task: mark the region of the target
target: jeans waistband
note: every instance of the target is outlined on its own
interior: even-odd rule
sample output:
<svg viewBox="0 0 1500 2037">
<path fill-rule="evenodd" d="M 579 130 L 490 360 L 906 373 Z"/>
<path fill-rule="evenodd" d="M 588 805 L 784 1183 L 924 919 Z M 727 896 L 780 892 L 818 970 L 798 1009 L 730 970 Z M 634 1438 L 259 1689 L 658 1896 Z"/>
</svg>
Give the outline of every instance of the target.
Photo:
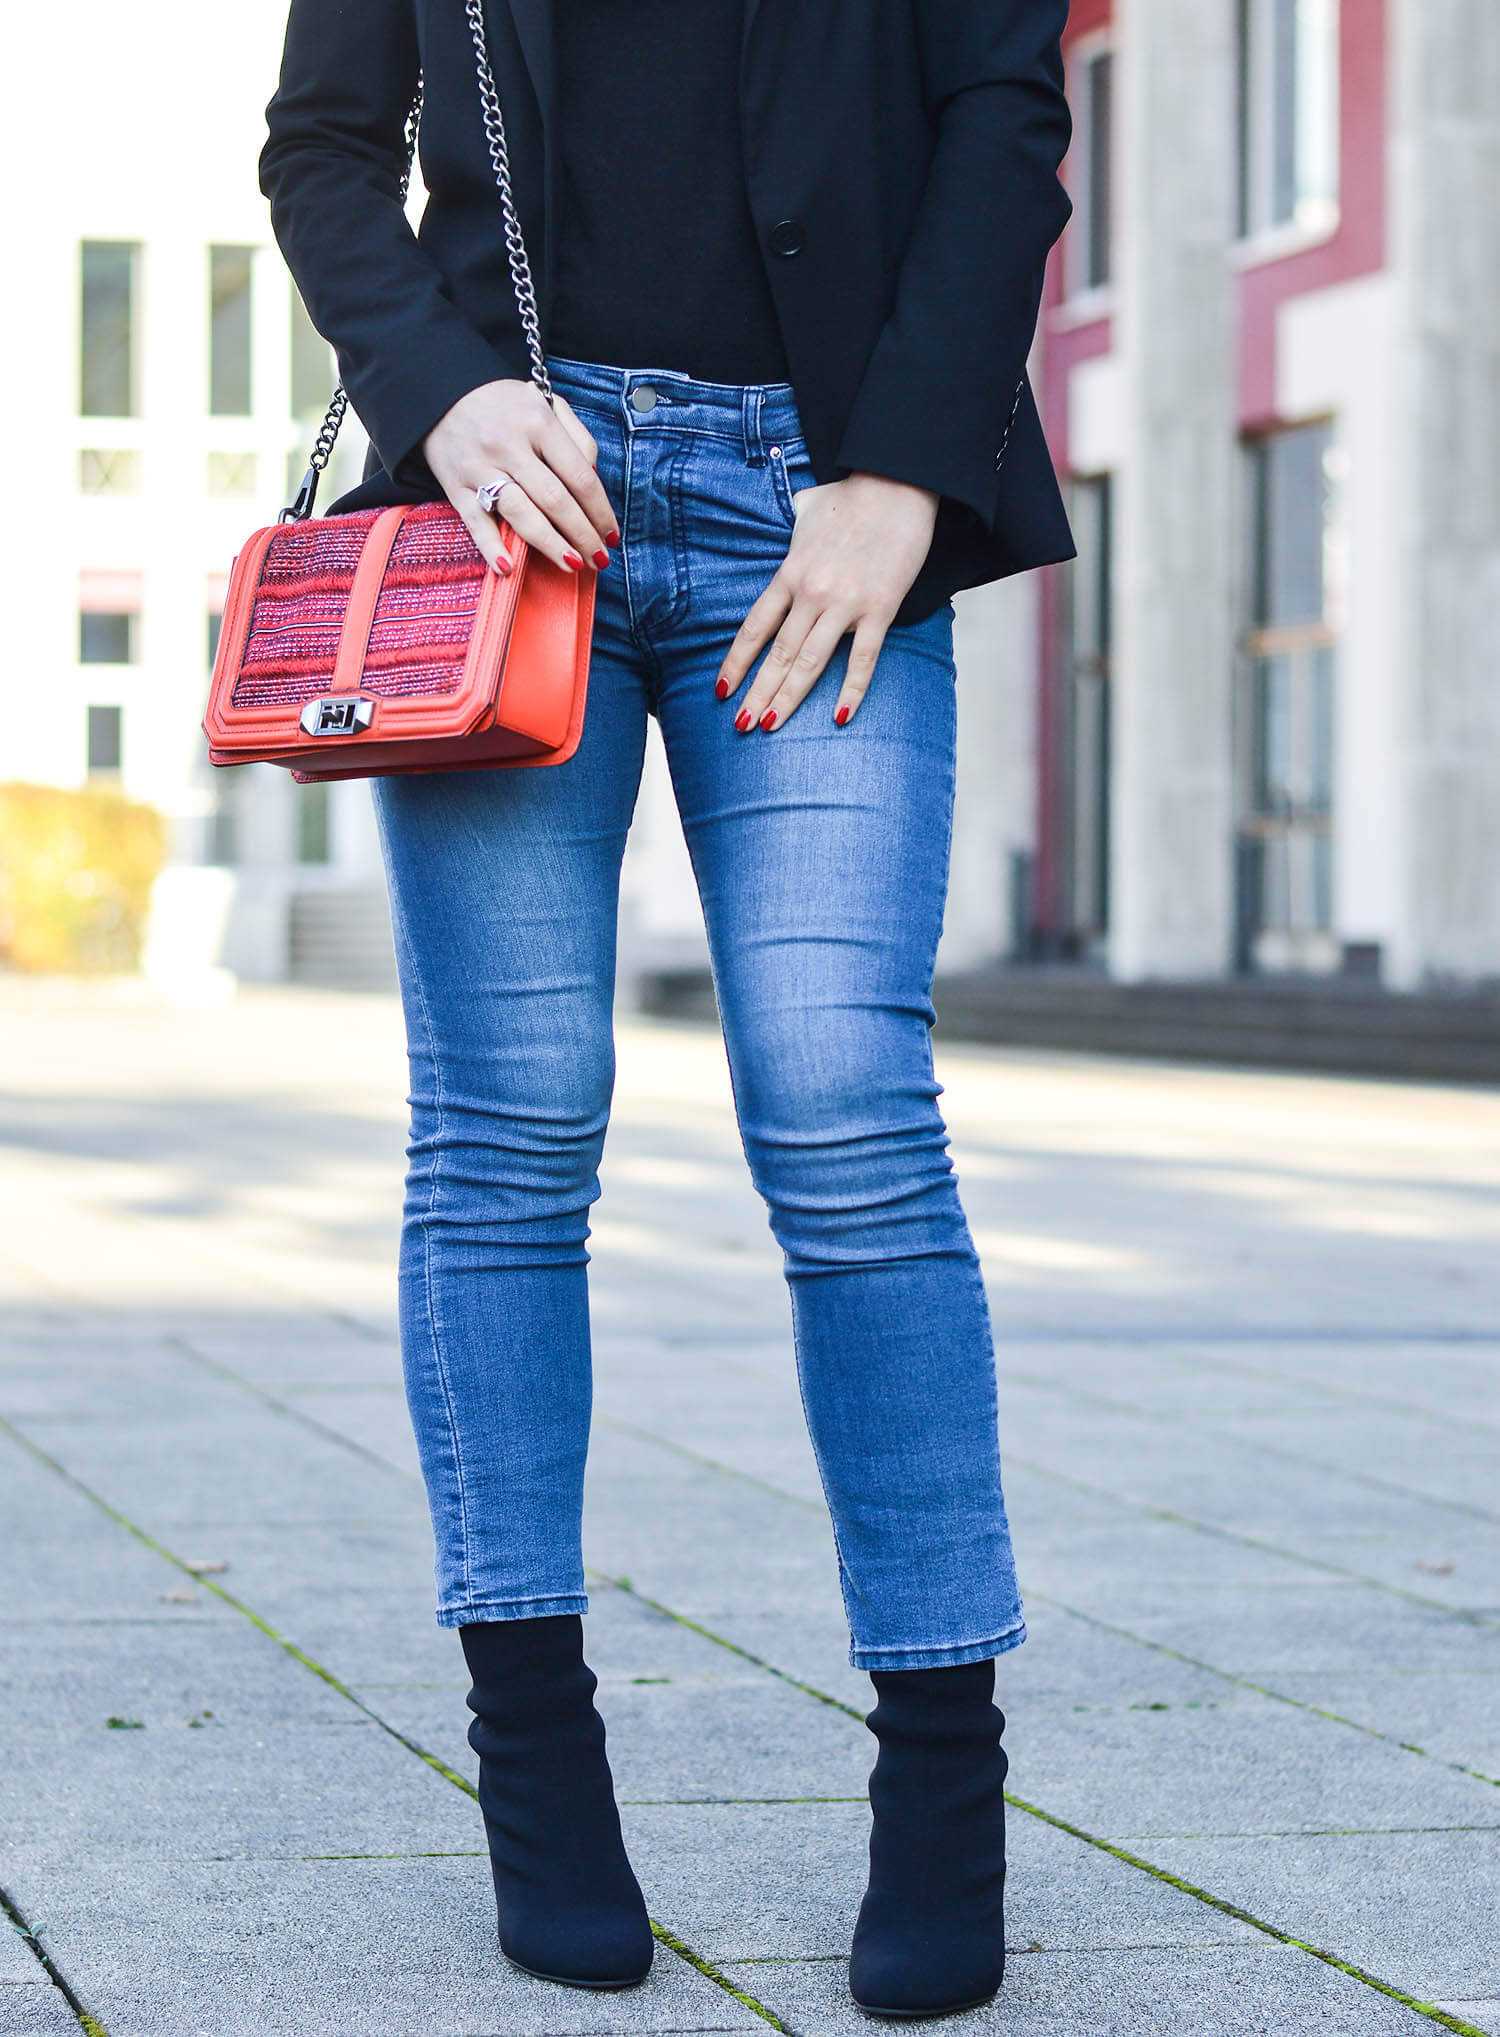
<svg viewBox="0 0 1500 2037">
<path fill-rule="evenodd" d="M 802 424 L 790 383 L 736 385 L 701 382 L 677 370 L 621 367 L 548 356 L 548 369 L 555 387 L 574 405 L 612 414 L 628 432 L 660 430 L 713 436 L 739 443 L 748 462 L 760 465 L 770 448 L 802 441 Z"/>
</svg>

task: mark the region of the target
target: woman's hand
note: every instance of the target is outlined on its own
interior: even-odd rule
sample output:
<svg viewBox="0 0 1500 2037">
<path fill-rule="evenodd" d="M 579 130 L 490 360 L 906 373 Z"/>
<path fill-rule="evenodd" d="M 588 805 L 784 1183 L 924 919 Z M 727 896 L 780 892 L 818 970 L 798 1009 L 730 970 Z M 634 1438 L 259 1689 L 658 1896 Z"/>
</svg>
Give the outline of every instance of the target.
<svg viewBox="0 0 1500 2037">
<path fill-rule="evenodd" d="M 724 700 L 737 690 L 768 640 L 775 638 L 734 722 L 742 732 L 779 727 L 813 687 L 843 637 L 854 633 L 847 670 L 834 711 L 835 722 L 845 725 L 865 695 L 886 633 L 931 549 L 939 497 L 928 491 L 868 473 L 853 473 L 846 480 L 802 490 L 796 498 L 796 521 L 788 556 L 748 614 L 720 670 L 715 693 Z"/>
<path fill-rule="evenodd" d="M 618 522 L 595 470 L 597 443 L 560 394 L 553 409 L 531 382 L 500 380 L 472 390 L 451 407 L 425 439 L 422 447 L 430 468 L 491 568 L 507 572 L 496 517 L 501 517 L 529 546 L 570 570 L 581 571 L 587 558 L 599 569 L 610 563 L 607 547 L 619 543 Z M 498 497 L 494 516 L 482 509 L 475 493 L 500 472 L 513 477 Z"/>
</svg>

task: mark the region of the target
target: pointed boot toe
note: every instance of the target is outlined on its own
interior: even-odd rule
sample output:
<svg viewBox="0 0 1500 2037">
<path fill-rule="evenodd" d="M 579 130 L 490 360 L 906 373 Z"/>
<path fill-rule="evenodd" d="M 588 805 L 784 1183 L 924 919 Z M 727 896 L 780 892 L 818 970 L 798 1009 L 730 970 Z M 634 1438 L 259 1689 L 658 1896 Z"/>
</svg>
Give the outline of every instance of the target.
<svg viewBox="0 0 1500 2037">
<path fill-rule="evenodd" d="M 643 1901 L 637 1911 L 625 1908 L 534 1909 L 510 1904 L 499 1930 L 500 1948 L 510 1963 L 533 1978 L 589 1990 L 608 1991 L 632 1988 L 647 1980 L 653 1961 L 654 1941 Z"/>
</svg>

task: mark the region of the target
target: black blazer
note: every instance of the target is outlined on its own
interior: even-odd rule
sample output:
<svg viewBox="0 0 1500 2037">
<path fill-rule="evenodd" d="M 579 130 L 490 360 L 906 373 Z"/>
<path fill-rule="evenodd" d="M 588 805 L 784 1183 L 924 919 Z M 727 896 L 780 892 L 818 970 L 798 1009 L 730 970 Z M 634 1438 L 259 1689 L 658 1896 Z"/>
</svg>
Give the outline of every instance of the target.
<svg viewBox="0 0 1500 2037">
<path fill-rule="evenodd" d="M 859 468 L 923 486 L 944 497 L 932 553 L 900 614 L 906 620 L 929 611 L 957 589 L 1073 555 L 1069 528 L 1026 373 L 1047 256 L 1070 212 L 1057 172 L 1070 136 L 1060 44 L 1069 0 L 746 0 L 741 96 L 747 182 L 815 475 L 825 483 Z M 429 429 L 462 394 L 493 379 L 530 373 L 510 285 L 462 0 L 292 0 L 283 63 L 260 167 L 276 236 L 316 326 L 335 346 L 345 384 L 378 454 L 356 499 L 371 504 L 439 492 L 419 449 Z M 537 279 L 544 341 L 554 263 L 553 33 L 566 33 L 567 0 L 486 0 L 492 58 L 506 115 L 518 207 Z M 420 164 L 430 199 L 414 239 L 399 200 L 403 126 L 420 70 L 427 81 Z"/>
</svg>

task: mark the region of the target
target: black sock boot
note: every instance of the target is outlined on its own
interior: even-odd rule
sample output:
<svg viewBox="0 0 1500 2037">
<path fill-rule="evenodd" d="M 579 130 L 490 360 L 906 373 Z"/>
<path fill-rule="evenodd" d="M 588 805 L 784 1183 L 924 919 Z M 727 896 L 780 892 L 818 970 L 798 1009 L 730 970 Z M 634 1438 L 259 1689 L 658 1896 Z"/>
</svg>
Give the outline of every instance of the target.
<svg viewBox="0 0 1500 2037">
<path fill-rule="evenodd" d="M 479 1797 L 489 1844 L 502 1950 L 511 1962 L 536 1977 L 588 1988 L 619 1988 L 642 1982 L 652 1965 L 653 1940 L 641 1891 L 626 1856 L 605 1748 L 604 1725 L 592 1703 L 597 1681 L 582 1659 L 582 1619 L 565 1616 L 470 1624 L 459 1630 L 473 1685 L 467 1701 L 476 1715 L 467 1737 L 480 1759 Z"/>
<path fill-rule="evenodd" d="M 867 1720 L 880 1746 L 869 1787 L 873 1815 L 869 1885 L 856 1923 L 849 1983 L 856 2004 L 870 2013 L 909 2017 L 944 2015 L 991 1999 L 1004 1973 L 1003 1893 L 1005 1872 L 1003 1715 L 993 1706 L 994 1663 L 984 1662 L 937 1669 L 871 1673 L 879 1702 Z"/>
</svg>

